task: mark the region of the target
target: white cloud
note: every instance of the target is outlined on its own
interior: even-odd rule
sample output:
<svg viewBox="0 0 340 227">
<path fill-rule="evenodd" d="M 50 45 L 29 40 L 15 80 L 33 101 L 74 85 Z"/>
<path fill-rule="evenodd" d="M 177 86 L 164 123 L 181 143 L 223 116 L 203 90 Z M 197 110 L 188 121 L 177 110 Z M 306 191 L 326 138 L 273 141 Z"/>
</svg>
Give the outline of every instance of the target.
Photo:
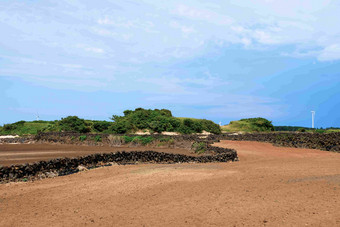
<svg viewBox="0 0 340 227">
<path fill-rule="evenodd" d="M 334 44 L 329 46 L 328 46 L 324 48 L 321 52 L 318 57 L 318 60 L 322 61 L 326 61 L 339 60 L 340 58 L 340 44 Z"/>
</svg>

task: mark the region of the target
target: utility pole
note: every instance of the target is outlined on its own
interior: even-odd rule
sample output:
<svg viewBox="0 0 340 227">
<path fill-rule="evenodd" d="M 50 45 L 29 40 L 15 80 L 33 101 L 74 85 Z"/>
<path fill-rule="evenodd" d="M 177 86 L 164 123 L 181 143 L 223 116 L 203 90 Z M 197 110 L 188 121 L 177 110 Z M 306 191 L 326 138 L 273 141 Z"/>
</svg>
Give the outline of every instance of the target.
<svg viewBox="0 0 340 227">
<path fill-rule="evenodd" d="M 315 115 L 315 111 L 311 111 L 312 115 L 312 127 L 314 130 L 314 121 Z"/>
</svg>

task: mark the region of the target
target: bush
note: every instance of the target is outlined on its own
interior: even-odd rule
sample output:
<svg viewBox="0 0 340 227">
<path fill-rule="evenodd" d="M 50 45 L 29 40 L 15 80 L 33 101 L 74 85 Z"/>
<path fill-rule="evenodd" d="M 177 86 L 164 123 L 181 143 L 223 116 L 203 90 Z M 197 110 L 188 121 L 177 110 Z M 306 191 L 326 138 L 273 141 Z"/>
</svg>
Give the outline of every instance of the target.
<svg viewBox="0 0 340 227">
<path fill-rule="evenodd" d="M 299 127 L 298 132 L 305 132 L 307 130 L 304 128 L 300 128 Z"/>
<path fill-rule="evenodd" d="M 14 130 L 21 127 L 25 124 L 26 121 L 22 121 L 24 120 L 20 121 L 10 124 L 6 124 L 3 126 L 3 130 L 8 131 Z"/>
<path fill-rule="evenodd" d="M 111 119 L 114 121 L 107 131 L 109 132 L 123 134 L 133 132 L 137 130 L 148 130 L 159 133 L 166 131 L 173 132 L 171 131 L 179 132 L 184 134 L 197 133 L 201 132 L 204 130 L 214 133 L 220 133 L 220 129 L 219 126 L 211 121 L 205 120 L 191 119 L 187 118 L 182 120 L 177 118 L 173 117 L 170 110 L 162 109 L 161 110 L 157 109 L 153 110 L 140 108 L 138 108 L 133 111 L 131 110 L 124 110 L 124 116 L 113 115 Z"/>
<path fill-rule="evenodd" d="M 149 144 L 150 143 L 154 140 L 153 137 L 147 136 L 149 137 L 141 137 L 140 140 L 143 145 Z"/>
<path fill-rule="evenodd" d="M 220 126 L 212 121 L 204 119 L 202 120 L 200 120 L 200 122 L 202 126 L 203 130 L 207 131 L 208 132 L 216 134 L 220 134 L 221 133 L 221 129 Z"/>
<path fill-rule="evenodd" d="M 259 132 L 274 131 L 274 127 L 271 122 L 272 121 L 266 120 L 268 119 L 257 117 L 259 118 L 252 118 L 242 119 L 238 121 L 231 121 L 229 125 L 223 126 L 223 130 L 228 131 L 234 131 L 253 132 Z"/>
<path fill-rule="evenodd" d="M 141 144 L 145 145 L 152 142 L 154 140 L 153 137 L 149 136 L 145 137 L 141 136 L 131 136 L 133 137 L 127 136 L 123 136 L 124 142 L 127 143 Z"/>
<path fill-rule="evenodd" d="M 96 142 L 101 142 L 102 140 L 101 136 L 97 135 L 97 137 L 96 135 L 94 139 L 95 141 Z"/>
<path fill-rule="evenodd" d="M 84 141 L 86 140 L 87 136 L 85 135 L 81 135 L 80 137 L 79 135 L 79 140 L 83 142 Z"/>
<path fill-rule="evenodd" d="M 271 121 L 267 120 L 268 119 L 257 117 L 259 118 L 254 118 L 242 119 L 239 121 L 244 121 L 250 123 L 253 131 L 274 131 L 274 126 L 273 126 Z"/>
<path fill-rule="evenodd" d="M 156 145 L 158 146 L 173 145 L 175 142 L 173 138 L 169 137 L 162 137 L 158 139 L 159 143 Z"/>
<path fill-rule="evenodd" d="M 322 129 L 316 129 L 315 132 L 317 133 L 321 133 L 321 134 L 326 132 L 326 130 Z"/>
<path fill-rule="evenodd" d="M 102 132 L 109 129 L 109 128 L 112 124 L 111 122 L 103 121 L 97 121 L 93 123 L 93 127 L 95 131 L 100 132 Z"/>
<path fill-rule="evenodd" d="M 163 142 L 168 142 L 172 140 L 172 141 L 174 140 L 170 137 L 162 137 L 158 139 L 160 140 L 158 141 Z"/>
<path fill-rule="evenodd" d="M 108 129 L 108 131 L 113 133 L 122 134 L 126 133 L 132 130 L 132 126 L 131 124 L 128 120 L 123 118 L 124 117 L 118 117 L 118 115 L 115 119 L 115 121 Z"/>
<path fill-rule="evenodd" d="M 63 131 L 72 132 L 87 133 L 91 131 L 90 128 L 91 127 L 88 127 L 84 119 L 81 119 L 76 116 L 69 116 L 65 118 L 62 118 L 58 123 L 59 128 Z"/>
<path fill-rule="evenodd" d="M 125 143 L 129 143 L 133 141 L 132 140 L 135 138 L 133 137 L 127 136 L 123 136 L 123 139 Z"/>
<path fill-rule="evenodd" d="M 195 153 L 201 154 L 205 152 L 207 148 L 207 145 L 203 142 L 194 142 L 192 146 L 192 151 L 193 149 Z"/>
<path fill-rule="evenodd" d="M 10 131 L 16 129 L 16 126 L 13 124 L 4 124 L 3 129 L 5 131 Z"/>
</svg>

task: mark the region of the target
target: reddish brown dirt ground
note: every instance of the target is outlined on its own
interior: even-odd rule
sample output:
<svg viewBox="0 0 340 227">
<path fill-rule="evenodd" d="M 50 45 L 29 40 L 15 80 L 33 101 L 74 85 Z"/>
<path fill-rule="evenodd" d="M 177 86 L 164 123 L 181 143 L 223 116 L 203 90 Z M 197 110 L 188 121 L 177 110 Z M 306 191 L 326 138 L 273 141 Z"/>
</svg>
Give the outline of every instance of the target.
<svg viewBox="0 0 340 227">
<path fill-rule="evenodd" d="M 121 147 L 99 146 L 83 146 L 60 144 L 0 144 L 0 165 L 5 165 L 29 163 L 42 160 L 49 160 L 54 158 L 63 157 L 74 157 L 87 155 L 97 153 L 106 153 L 122 151 L 140 151 L 151 150 L 159 152 L 175 153 L 195 156 L 196 154 L 186 149 L 174 149 L 162 148 L 140 147 Z"/>
<path fill-rule="evenodd" d="M 66 176 L 26 183 L 12 183 L 0 185 L 0 226 L 82 226 L 86 225 L 101 226 L 340 226 L 340 154 L 316 150 L 275 147 L 265 143 L 238 141 L 223 141 L 215 145 L 237 149 L 241 161 L 232 163 L 184 164 L 163 165 L 151 164 L 105 167 Z"/>
</svg>

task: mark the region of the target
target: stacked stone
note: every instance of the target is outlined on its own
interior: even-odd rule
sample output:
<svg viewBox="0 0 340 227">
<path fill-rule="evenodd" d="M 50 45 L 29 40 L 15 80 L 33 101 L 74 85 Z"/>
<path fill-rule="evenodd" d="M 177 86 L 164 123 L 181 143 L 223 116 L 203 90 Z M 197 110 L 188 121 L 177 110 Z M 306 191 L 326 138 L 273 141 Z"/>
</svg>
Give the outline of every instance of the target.
<svg viewBox="0 0 340 227">
<path fill-rule="evenodd" d="M 227 140 L 250 141 L 269 142 L 275 144 L 273 145 L 291 147 L 302 148 L 319 149 L 329 151 L 340 152 L 340 132 L 334 133 L 322 133 L 324 134 L 318 133 L 251 133 L 236 135 L 231 134 L 211 136 L 210 140 L 220 140 L 224 139 Z"/>
<path fill-rule="evenodd" d="M 114 163 L 125 165 L 126 164 L 149 163 L 165 163 L 169 164 L 178 163 L 190 163 L 225 162 L 238 160 L 236 150 L 226 149 L 225 152 L 219 151 L 217 155 L 198 156 L 198 157 L 185 155 L 151 151 L 141 151 L 123 152 L 99 154 L 94 154 L 76 158 L 60 158 L 47 161 L 42 161 L 30 164 L 16 165 L 0 167 L 0 182 L 17 181 L 25 179 L 33 179 L 41 175 L 48 176 L 54 176 L 71 174 L 79 171 L 79 166 L 84 166 L 88 168 L 93 168 Z"/>
</svg>

